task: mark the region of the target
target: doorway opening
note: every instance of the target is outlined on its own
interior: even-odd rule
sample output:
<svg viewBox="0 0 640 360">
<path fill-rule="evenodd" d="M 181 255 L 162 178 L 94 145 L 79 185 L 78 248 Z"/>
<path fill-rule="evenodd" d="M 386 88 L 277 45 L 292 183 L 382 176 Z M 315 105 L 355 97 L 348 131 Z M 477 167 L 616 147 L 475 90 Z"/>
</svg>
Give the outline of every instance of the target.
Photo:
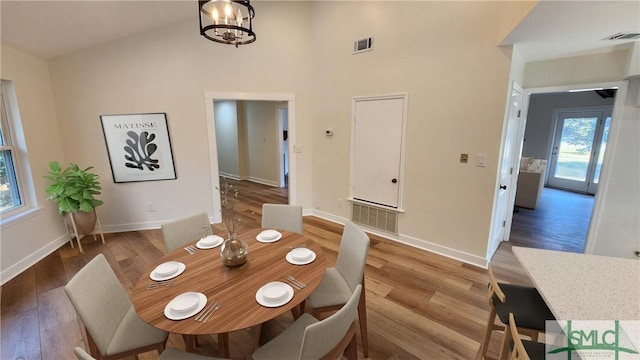
<svg viewBox="0 0 640 360">
<path fill-rule="evenodd" d="M 602 168 L 604 162 L 616 91 L 609 88 L 605 95 L 597 91 L 536 93 L 530 94 L 521 156 L 532 161 L 538 160 L 545 165 L 535 179 L 536 184 L 529 186 L 523 182 L 531 180 L 535 170 L 520 167 L 516 199 L 521 198 L 529 199 L 525 206 L 519 206 L 516 200 L 509 238 L 511 245 L 581 253 L 585 248 L 593 215 L 593 210 Z"/>
<path fill-rule="evenodd" d="M 214 210 L 213 218 L 216 223 L 221 221 L 219 187 L 220 189 L 220 175 L 237 181 L 248 180 L 255 183 L 279 189 L 288 189 L 288 204 L 297 204 L 296 157 L 288 155 L 293 153 L 296 136 L 295 131 L 295 96 L 290 94 L 222 93 L 205 92 L 205 106 L 209 139 L 209 157 Z M 282 153 L 286 153 L 287 180 L 286 185 L 282 178 L 285 159 Z M 286 109 L 286 125 L 283 120 L 280 109 Z M 287 140 L 286 145 L 283 136 L 286 127 Z"/>
</svg>

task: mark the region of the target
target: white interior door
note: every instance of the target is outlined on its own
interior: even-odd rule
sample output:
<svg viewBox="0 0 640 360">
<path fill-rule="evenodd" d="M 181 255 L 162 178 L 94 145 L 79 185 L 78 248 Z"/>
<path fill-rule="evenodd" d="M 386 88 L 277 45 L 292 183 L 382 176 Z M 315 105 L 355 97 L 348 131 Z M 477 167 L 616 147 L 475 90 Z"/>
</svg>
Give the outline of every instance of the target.
<svg viewBox="0 0 640 360">
<path fill-rule="evenodd" d="M 354 110 L 352 168 L 352 198 L 358 200 L 395 208 L 399 207 L 399 196 L 402 151 L 404 113 L 405 109 L 405 97 L 361 99 L 355 101 Z"/>
<path fill-rule="evenodd" d="M 510 227 L 509 215 L 512 213 L 512 209 L 509 205 L 514 197 L 515 190 L 512 186 L 514 178 L 513 177 L 515 159 L 519 157 L 516 153 L 519 148 L 517 139 L 520 116 L 520 112 L 522 105 L 522 90 L 518 84 L 514 82 L 510 99 L 506 132 L 500 171 L 500 182 L 496 193 L 495 206 L 495 211 L 493 219 L 491 242 L 489 249 L 489 255 L 493 254 L 499 245 L 501 241 L 506 240 L 508 235 L 507 226 Z"/>
</svg>

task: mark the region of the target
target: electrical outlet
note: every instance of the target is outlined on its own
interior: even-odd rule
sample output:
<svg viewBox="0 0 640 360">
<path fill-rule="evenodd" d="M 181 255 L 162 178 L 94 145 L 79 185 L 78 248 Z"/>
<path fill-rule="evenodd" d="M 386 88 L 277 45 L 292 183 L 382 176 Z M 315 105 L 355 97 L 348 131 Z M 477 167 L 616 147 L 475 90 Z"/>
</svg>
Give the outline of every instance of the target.
<svg viewBox="0 0 640 360">
<path fill-rule="evenodd" d="M 469 154 L 465 153 L 462 153 L 460 156 L 460 163 L 468 163 L 468 160 Z"/>
<path fill-rule="evenodd" d="M 150 212 L 154 212 L 155 210 L 155 206 L 154 202 L 148 202 L 147 205 L 147 211 Z"/>
</svg>

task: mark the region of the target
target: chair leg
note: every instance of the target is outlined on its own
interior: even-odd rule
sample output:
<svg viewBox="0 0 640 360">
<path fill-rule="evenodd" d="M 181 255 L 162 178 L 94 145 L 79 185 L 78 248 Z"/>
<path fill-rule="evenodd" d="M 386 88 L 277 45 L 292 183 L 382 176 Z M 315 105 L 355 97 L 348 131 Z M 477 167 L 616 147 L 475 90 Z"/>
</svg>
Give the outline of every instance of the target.
<svg viewBox="0 0 640 360">
<path fill-rule="evenodd" d="M 505 329 L 503 338 L 501 344 L 500 352 L 498 358 L 498 360 L 506 360 L 508 356 L 509 352 L 509 346 L 508 344 L 513 335 L 512 335 L 510 326 L 505 326 Z"/>
<path fill-rule="evenodd" d="M 345 350 L 344 354 L 348 360 L 357 360 L 357 344 L 355 335 L 354 335 L 351 340 L 348 346 Z M 365 356 L 366 359 L 369 356 Z"/>
<path fill-rule="evenodd" d="M 365 282 L 363 277 L 362 284 L 362 288 L 361 295 L 359 300 L 358 309 L 358 320 L 360 327 L 361 339 L 362 337 L 363 354 L 365 358 L 369 358 L 368 351 L 368 338 L 367 329 L 366 306 L 365 288 L 364 286 Z"/>
<path fill-rule="evenodd" d="M 484 339 L 482 344 L 479 350 L 480 358 L 480 360 L 484 360 L 486 358 L 486 354 L 491 335 L 491 334 L 493 330 L 493 325 L 495 321 L 496 312 L 495 307 L 491 306 L 490 312 L 486 328 Z"/>
</svg>

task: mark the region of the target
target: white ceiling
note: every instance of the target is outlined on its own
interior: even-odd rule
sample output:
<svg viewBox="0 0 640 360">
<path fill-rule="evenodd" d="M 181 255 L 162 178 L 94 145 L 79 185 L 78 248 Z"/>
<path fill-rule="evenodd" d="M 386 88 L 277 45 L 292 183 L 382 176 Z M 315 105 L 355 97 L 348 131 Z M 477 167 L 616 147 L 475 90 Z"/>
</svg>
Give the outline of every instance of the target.
<svg viewBox="0 0 640 360">
<path fill-rule="evenodd" d="M 1 34 L 2 43 L 45 58 L 50 58 L 72 52 L 83 48 L 190 19 L 197 20 L 197 0 L 161 1 L 155 0 L 131 1 L 58 1 L 0 0 Z M 601 39 L 618 32 L 635 31 L 640 33 L 640 0 L 622 1 L 585 1 L 556 0 L 540 2 L 504 40 L 501 45 L 518 44 L 525 61 L 533 61 L 607 51 L 619 47 L 629 46 L 634 41 L 606 41 Z M 259 10 L 254 24 L 259 27 Z"/>
<path fill-rule="evenodd" d="M 1 22 L 1 37 L 2 43 L 47 59 L 75 51 L 87 47 L 159 28 L 188 19 L 197 19 L 198 9 L 197 1 L 58 1 L 0 0 Z"/>
<path fill-rule="evenodd" d="M 535 61 L 609 51 L 622 47 L 631 47 L 634 40 L 601 40 L 611 35 L 621 32 L 633 32 L 640 33 L 640 1 L 573 1 L 569 0 L 557 1 L 545 1 L 540 2 L 536 6 L 503 41 L 502 44 L 518 44 L 522 56 L 528 61 Z"/>
</svg>

